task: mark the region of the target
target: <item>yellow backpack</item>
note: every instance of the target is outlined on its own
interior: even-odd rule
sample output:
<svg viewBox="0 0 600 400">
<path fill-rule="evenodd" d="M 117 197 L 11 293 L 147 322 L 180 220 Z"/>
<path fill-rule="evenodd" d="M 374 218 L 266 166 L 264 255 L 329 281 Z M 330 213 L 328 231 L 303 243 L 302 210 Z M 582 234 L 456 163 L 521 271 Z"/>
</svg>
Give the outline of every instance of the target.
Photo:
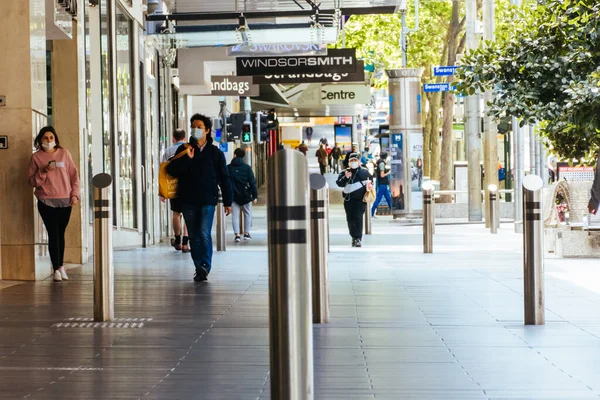
<svg viewBox="0 0 600 400">
<path fill-rule="evenodd" d="M 164 162 L 160 164 L 159 173 L 159 192 L 160 196 L 166 199 L 172 199 L 177 196 L 178 178 L 172 177 L 167 172 L 167 167 L 169 163 L 188 154 L 190 150 L 190 146 L 186 144 L 186 149 L 174 156 L 171 160 Z"/>
</svg>

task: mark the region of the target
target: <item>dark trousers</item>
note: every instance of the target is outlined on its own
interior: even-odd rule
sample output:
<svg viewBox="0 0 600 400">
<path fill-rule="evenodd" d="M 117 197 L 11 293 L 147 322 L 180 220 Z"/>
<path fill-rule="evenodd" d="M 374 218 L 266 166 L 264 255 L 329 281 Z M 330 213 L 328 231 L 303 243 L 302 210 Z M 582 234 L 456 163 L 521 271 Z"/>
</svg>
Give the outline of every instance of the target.
<svg viewBox="0 0 600 400">
<path fill-rule="evenodd" d="M 320 171 L 321 175 L 324 175 L 326 173 L 327 165 L 322 165 L 324 164 L 319 163 Z"/>
<path fill-rule="evenodd" d="M 366 208 L 366 204 L 361 200 L 351 200 L 344 202 L 344 206 L 350 235 L 354 240 L 361 240 L 363 233 L 363 227 L 364 215 Z"/>
<path fill-rule="evenodd" d="M 212 261 L 213 249 L 211 233 L 215 212 L 216 206 L 212 205 L 204 206 L 200 206 L 187 204 L 183 204 L 182 209 L 183 215 L 187 225 L 191 250 L 191 255 L 197 271 L 201 266 L 209 273 L 212 266 Z"/>
<path fill-rule="evenodd" d="M 58 208 L 51 207 L 46 205 L 40 201 L 38 201 L 38 209 L 48 233 L 48 247 L 51 260 L 54 270 L 56 270 L 63 266 L 64 261 L 65 243 L 65 232 L 69 222 L 72 209 L 72 207 Z"/>
</svg>

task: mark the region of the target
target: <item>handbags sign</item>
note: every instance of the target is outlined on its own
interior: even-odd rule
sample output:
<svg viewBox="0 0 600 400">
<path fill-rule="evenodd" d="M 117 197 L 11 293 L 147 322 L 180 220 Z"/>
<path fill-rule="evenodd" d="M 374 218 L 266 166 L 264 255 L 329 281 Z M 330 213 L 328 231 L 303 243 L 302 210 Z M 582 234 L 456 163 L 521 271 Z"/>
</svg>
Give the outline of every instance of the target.
<svg viewBox="0 0 600 400">
<path fill-rule="evenodd" d="M 239 96 L 248 97 L 259 96 L 260 93 L 259 86 L 254 84 L 252 77 L 224 76 L 211 76 L 211 95 L 226 96 Z"/>
<path fill-rule="evenodd" d="M 308 74 L 296 74 L 276 75 L 254 76 L 253 79 L 254 83 L 259 84 L 288 83 L 293 83 L 297 84 L 302 83 L 326 83 L 349 82 L 365 82 L 364 69 L 364 62 L 358 59 L 356 72 L 352 73 L 342 73 L 332 72 Z"/>
<path fill-rule="evenodd" d="M 327 56 L 302 56 L 280 57 L 240 57 L 236 59 L 237 75 L 244 76 L 278 75 L 293 74 L 332 73 L 353 73 L 357 71 L 357 61 L 355 55 L 355 49 L 329 49 Z"/>
</svg>

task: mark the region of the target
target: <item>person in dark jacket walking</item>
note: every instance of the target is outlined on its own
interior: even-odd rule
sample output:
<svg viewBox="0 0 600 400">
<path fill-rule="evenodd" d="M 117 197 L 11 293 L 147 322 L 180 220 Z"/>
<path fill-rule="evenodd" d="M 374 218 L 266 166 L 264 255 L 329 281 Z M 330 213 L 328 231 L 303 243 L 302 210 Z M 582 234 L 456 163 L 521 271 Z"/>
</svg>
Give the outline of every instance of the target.
<svg viewBox="0 0 600 400">
<path fill-rule="evenodd" d="M 378 206 L 383 198 L 385 198 L 391 213 L 392 211 L 392 200 L 389 189 L 390 182 L 389 177 L 391 174 L 391 170 L 386 170 L 386 160 L 388 156 L 386 152 L 381 152 L 380 158 L 376 163 L 377 191 L 377 196 L 375 201 L 373 204 L 371 211 L 372 218 L 376 218 L 375 215 Z"/>
<path fill-rule="evenodd" d="M 342 156 L 342 152 L 337 143 L 335 143 L 335 145 L 333 149 L 332 150 L 331 155 L 333 159 L 333 172 L 339 174 L 340 170 L 340 160 Z"/>
<path fill-rule="evenodd" d="M 243 240 L 252 240 L 250 233 L 250 229 L 252 221 L 252 202 L 257 200 L 258 194 L 255 177 L 251 167 L 242 161 L 246 154 L 245 149 L 239 148 L 234 151 L 234 158 L 228 166 L 228 170 L 233 189 L 232 217 L 233 219 L 232 223 L 235 236 L 235 243 L 241 242 L 240 212 L 244 213 L 244 223 Z"/>
<path fill-rule="evenodd" d="M 169 175 L 178 178 L 177 198 L 181 200 L 182 211 L 188 227 L 192 257 L 196 270 L 194 281 L 205 281 L 211 270 L 213 248 L 212 244 L 211 231 L 220 188 L 226 215 L 230 215 L 233 198 L 232 188 L 224 155 L 219 148 L 213 145 L 213 140 L 211 135 L 212 123 L 211 119 L 201 114 L 195 114 L 190 118 L 192 136 L 189 145 L 181 145 L 176 154 L 187 150 L 187 155 L 171 161 L 167 168 Z"/>
<path fill-rule="evenodd" d="M 324 175 L 326 171 L 328 163 L 328 154 L 325 148 L 325 145 L 321 144 L 318 150 L 316 151 L 315 156 L 317 157 L 321 175 Z"/>
<path fill-rule="evenodd" d="M 342 172 L 339 176 L 336 182 L 338 186 L 343 188 L 344 206 L 350 235 L 352 238 L 352 247 L 362 247 L 363 221 L 364 214 L 366 210 L 366 204 L 363 200 L 367 190 L 371 188 L 372 184 L 372 177 L 366 168 L 360 167 L 360 155 L 357 153 L 353 153 L 348 156 L 349 168 Z"/>
</svg>

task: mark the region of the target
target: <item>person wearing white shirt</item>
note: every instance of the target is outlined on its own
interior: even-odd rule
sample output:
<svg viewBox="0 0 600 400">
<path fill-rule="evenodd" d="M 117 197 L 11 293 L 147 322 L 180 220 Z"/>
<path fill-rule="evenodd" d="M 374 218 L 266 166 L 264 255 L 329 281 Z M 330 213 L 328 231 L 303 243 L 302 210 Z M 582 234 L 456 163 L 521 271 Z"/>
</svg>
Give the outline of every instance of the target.
<svg viewBox="0 0 600 400">
<path fill-rule="evenodd" d="M 183 239 L 182 236 L 182 209 L 180 201 L 176 198 L 170 199 L 170 208 L 172 212 L 172 222 L 174 234 L 174 238 L 171 239 L 171 244 L 175 249 L 184 253 L 189 253 L 190 251 L 187 227 L 185 223 L 183 225 Z M 172 139 L 173 141 L 173 145 L 167 148 L 162 155 L 160 161 L 161 163 L 166 162 L 173 158 L 181 145 L 186 143 L 186 132 L 182 129 L 178 129 L 174 131 Z M 167 200 L 161 197 L 162 202 Z"/>
</svg>

